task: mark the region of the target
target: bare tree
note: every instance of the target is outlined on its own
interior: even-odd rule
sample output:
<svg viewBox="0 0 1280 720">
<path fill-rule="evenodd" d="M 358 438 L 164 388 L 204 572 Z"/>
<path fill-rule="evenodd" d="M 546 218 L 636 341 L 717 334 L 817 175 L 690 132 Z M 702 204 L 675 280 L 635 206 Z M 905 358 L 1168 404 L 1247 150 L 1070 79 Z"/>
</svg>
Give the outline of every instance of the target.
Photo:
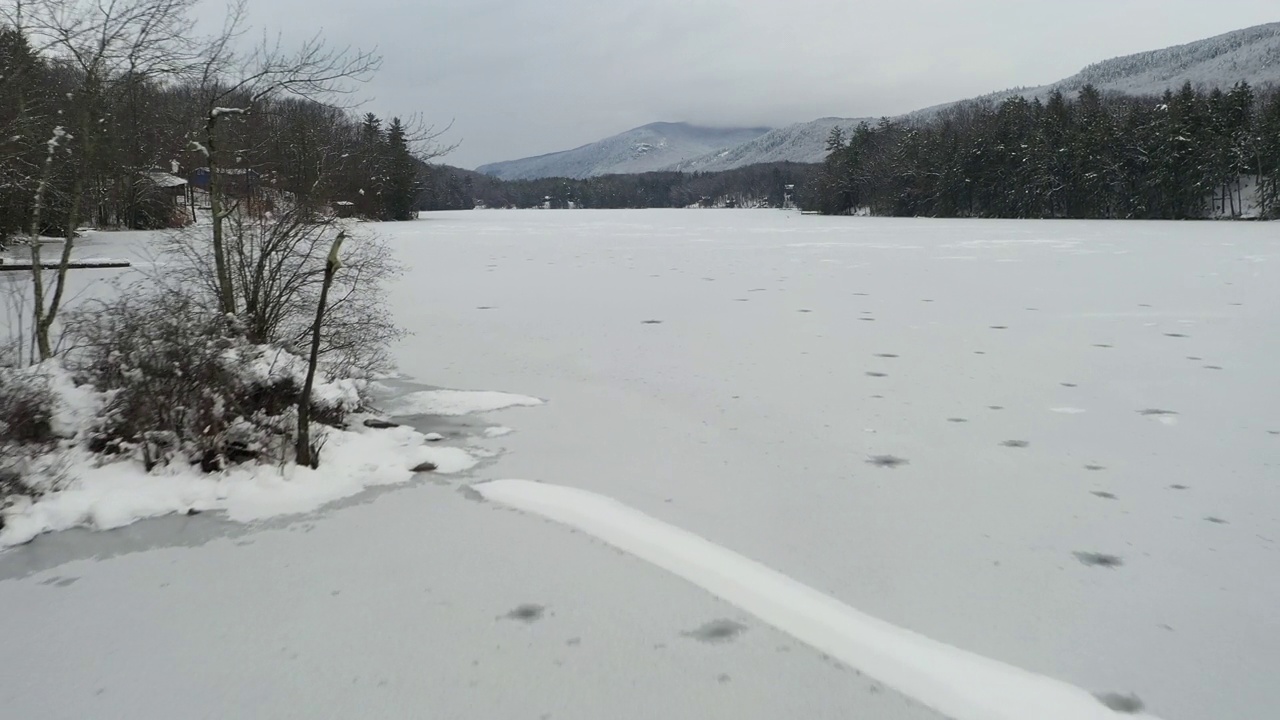
<svg viewBox="0 0 1280 720">
<path fill-rule="evenodd" d="M 237 312 L 234 282 L 227 260 L 224 222 L 236 209 L 235 205 L 225 206 L 221 184 L 220 128 L 224 120 L 253 113 L 265 102 L 277 96 L 290 95 L 328 104 L 352 93 L 356 84 L 367 81 L 380 66 L 382 60 L 376 53 L 345 47 L 331 47 L 317 34 L 292 50 L 285 50 L 279 37 L 273 40 L 266 38 L 251 52 L 244 53 L 236 49 L 245 32 L 245 0 L 233 0 L 221 31 L 206 43 L 200 54 L 204 59 L 192 72 L 203 97 L 204 117 L 201 139 L 193 144 L 207 158 L 214 266 L 223 313 L 233 314 Z"/>
<path fill-rule="evenodd" d="M 48 53 L 70 66 L 78 76 L 78 86 L 69 97 L 71 112 L 70 131 L 62 122 L 50 129 L 48 149 L 35 195 L 30 233 L 34 293 L 33 326 L 36 347 L 42 360 L 54 355 L 49 335 L 62 304 L 76 231 L 80 221 L 87 174 L 96 154 L 105 85 L 120 77 L 151 77 L 174 73 L 189 61 L 185 31 L 189 24 L 188 12 L 196 0 L 37 0 L 16 6 L 6 20 L 36 39 L 36 51 Z M 71 182 L 64 242 L 53 276 L 51 293 L 46 287 L 44 266 L 39 239 L 41 216 L 57 151 L 64 151 L 71 167 Z"/>
</svg>

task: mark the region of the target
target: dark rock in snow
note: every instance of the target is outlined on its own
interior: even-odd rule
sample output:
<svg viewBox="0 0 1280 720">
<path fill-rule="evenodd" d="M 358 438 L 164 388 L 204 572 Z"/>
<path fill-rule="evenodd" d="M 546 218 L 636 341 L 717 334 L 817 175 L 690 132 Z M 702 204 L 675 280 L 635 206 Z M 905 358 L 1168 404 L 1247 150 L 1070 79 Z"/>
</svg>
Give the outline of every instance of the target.
<svg viewBox="0 0 1280 720">
<path fill-rule="evenodd" d="M 369 418 L 364 421 L 363 426 L 374 429 L 387 429 L 399 427 L 399 424 L 386 420 L 375 418 Z"/>
<path fill-rule="evenodd" d="M 427 472 L 431 472 L 437 470 L 437 465 L 428 461 L 426 461 L 412 468 L 412 472 L 416 473 Z"/>
</svg>

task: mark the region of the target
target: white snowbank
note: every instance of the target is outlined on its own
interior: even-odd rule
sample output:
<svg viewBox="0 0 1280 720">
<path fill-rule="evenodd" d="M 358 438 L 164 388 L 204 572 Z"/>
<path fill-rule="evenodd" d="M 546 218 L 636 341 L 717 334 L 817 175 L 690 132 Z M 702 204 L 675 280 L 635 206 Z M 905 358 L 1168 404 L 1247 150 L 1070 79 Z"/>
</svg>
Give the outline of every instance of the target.
<svg viewBox="0 0 1280 720">
<path fill-rule="evenodd" d="M 682 577 L 802 641 L 841 660 L 935 710 L 957 720 L 1112 720 L 1119 716 L 1086 690 L 929 639 L 865 614 L 777 572 L 693 534 L 657 520 L 606 497 L 572 488 L 518 480 L 499 480 L 474 486 L 486 499 L 566 524 Z"/>
<path fill-rule="evenodd" d="M 419 415 L 457 416 L 475 413 L 492 411 L 517 406 L 536 406 L 544 403 L 541 399 L 520 395 L 499 392 L 485 391 L 431 390 L 411 393 L 389 403 L 385 409 L 388 414 L 396 416 Z"/>
<path fill-rule="evenodd" d="M 410 469 L 425 461 L 437 465 L 436 473 L 458 473 L 475 466 L 477 459 L 461 448 L 424 445 L 423 436 L 409 427 L 385 429 L 327 430 L 319 469 L 292 466 L 242 465 L 218 474 L 204 474 L 196 467 L 164 467 L 149 474 L 133 459 L 97 465 L 99 458 L 80 450 L 65 451 L 67 481 L 62 489 L 34 500 L 21 499 L 5 511 L 5 526 L 0 532 L 0 549 L 27 542 L 42 533 L 82 526 L 102 530 L 124 526 L 141 519 L 190 510 L 223 510 L 232 521 L 247 522 L 275 516 L 311 512 L 328 503 L 356 494 L 369 487 L 402 483 L 415 476 Z"/>
</svg>

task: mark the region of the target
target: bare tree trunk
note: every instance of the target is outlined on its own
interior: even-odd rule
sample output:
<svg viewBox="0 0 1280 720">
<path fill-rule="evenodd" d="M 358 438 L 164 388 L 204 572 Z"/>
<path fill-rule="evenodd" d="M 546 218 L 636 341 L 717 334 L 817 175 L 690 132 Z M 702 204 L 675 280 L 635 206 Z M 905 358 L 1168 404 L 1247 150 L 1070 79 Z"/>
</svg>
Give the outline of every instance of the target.
<svg viewBox="0 0 1280 720">
<path fill-rule="evenodd" d="M 332 246 L 327 259 L 318 307 L 312 330 L 312 341 L 307 373 L 303 390 L 299 398 L 298 413 L 298 427 L 295 453 L 297 465 L 318 467 L 319 457 L 314 455 L 309 436 L 311 395 L 321 342 L 321 332 L 328 294 L 334 276 L 341 265 L 339 250 L 346 235 L 344 231 L 339 233 Z"/>
<path fill-rule="evenodd" d="M 216 133 L 218 117 L 215 110 L 211 110 L 206 122 L 205 146 L 209 176 L 208 184 L 212 219 L 212 246 L 220 299 L 223 313 L 231 315 L 235 314 L 236 308 L 233 285 L 227 263 L 225 248 L 223 223 L 225 216 L 221 201 L 216 156 Z"/>
<path fill-rule="evenodd" d="M 60 142 L 67 134 L 58 126 L 47 144 L 47 151 L 34 197 L 30 229 L 30 249 L 32 261 L 33 297 L 33 341 L 38 335 L 37 329 L 42 321 L 45 293 L 43 270 L 41 256 L 40 233 L 44 203 L 52 173 L 53 159 Z M 41 357 L 46 359 L 42 350 Z"/>
</svg>

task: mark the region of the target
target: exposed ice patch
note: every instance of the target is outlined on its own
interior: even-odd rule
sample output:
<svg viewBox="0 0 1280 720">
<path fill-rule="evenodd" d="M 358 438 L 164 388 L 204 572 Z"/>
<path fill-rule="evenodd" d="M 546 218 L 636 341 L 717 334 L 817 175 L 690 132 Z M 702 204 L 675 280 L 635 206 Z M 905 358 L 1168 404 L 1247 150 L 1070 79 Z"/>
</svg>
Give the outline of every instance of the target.
<svg viewBox="0 0 1280 720">
<path fill-rule="evenodd" d="M 488 500 L 554 520 L 581 531 L 685 579 L 817 649 L 955 720 L 1115 720 L 1115 711 L 1102 699 L 1080 688 L 951 646 L 867 615 L 752 560 L 602 496 L 573 488 L 516 480 L 500 480 L 473 486 Z"/>
<path fill-rule="evenodd" d="M 421 415 L 456 416 L 492 411 L 519 406 L 536 406 L 544 403 L 541 399 L 521 395 L 490 391 L 428 390 L 410 393 L 387 403 L 386 412 L 395 416 Z"/>
<path fill-rule="evenodd" d="M 1067 414 L 1071 415 L 1078 414 L 1083 414 L 1087 412 L 1085 409 L 1070 407 L 1059 407 L 1057 408 L 1051 408 L 1051 412 L 1062 414 Z"/>
<path fill-rule="evenodd" d="M 484 428 L 483 435 L 488 438 L 495 438 L 508 435 L 514 432 L 512 428 L 501 426 L 493 426 L 493 427 Z"/>
</svg>

